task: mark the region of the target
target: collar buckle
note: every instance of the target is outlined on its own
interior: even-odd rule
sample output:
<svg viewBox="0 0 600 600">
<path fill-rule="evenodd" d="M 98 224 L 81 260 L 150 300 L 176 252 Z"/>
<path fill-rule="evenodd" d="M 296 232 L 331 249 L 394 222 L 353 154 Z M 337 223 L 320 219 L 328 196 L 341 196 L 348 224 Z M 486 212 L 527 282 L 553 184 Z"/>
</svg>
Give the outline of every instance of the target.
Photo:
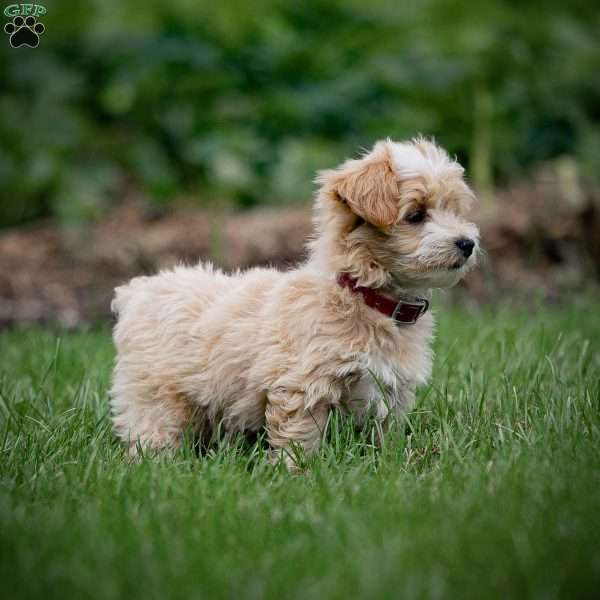
<svg viewBox="0 0 600 600">
<path fill-rule="evenodd" d="M 336 276 L 336 281 L 341 287 L 346 288 L 352 293 L 361 295 L 366 305 L 392 319 L 396 325 L 405 324 L 414 324 L 429 308 L 429 300 L 419 297 L 414 298 L 414 300 L 405 300 L 401 299 L 397 301 L 381 294 L 375 289 L 357 285 L 357 280 L 344 271 Z"/>
<path fill-rule="evenodd" d="M 413 301 L 399 300 L 391 316 L 394 321 L 398 324 L 414 324 L 422 315 L 426 313 L 429 307 L 429 301 L 424 298 L 417 298 Z"/>
</svg>

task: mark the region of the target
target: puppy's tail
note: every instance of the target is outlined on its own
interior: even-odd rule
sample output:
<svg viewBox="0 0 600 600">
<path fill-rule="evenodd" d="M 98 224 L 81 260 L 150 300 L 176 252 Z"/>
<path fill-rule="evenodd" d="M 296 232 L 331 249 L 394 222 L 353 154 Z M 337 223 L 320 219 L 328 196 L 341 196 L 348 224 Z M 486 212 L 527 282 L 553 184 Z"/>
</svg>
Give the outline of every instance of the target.
<svg viewBox="0 0 600 600">
<path fill-rule="evenodd" d="M 111 311 L 117 318 L 123 309 L 126 302 L 128 296 L 127 291 L 128 285 L 124 285 L 115 288 L 115 294 L 112 300 L 110 305 Z"/>
<path fill-rule="evenodd" d="M 111 302 L 111 312 L 117 317 L 122 314 L 126 307 L 135 290 L 133 288 L 137 287 L 144 280 L 149 279 L 146 277 L 136 277 L 126 284 L 115 288 L 115 294 L 113 299 Z"/>
</svg>

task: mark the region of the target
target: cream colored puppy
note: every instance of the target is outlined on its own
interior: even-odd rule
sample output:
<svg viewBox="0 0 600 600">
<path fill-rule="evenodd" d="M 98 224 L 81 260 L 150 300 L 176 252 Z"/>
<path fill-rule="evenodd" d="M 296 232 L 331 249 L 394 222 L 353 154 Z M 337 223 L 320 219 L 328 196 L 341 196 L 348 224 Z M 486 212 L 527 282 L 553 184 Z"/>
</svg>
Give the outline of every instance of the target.
<svg viewBox="0 0 600 600">
<path fill-rule="evenodd" d="M 207 264 L 164 271 L 152 277 L 140 277 L 117 289 L 112 306 L 119 318 L 113 334 L 117 355 L 111 398 L 115 431 L 134 451 L 136 447 L 177 447 L 188 425 L 201 436 L 210 436 L 218 427 L 225 433 L 265 431 L 270 445 L 277 450 L 296 442 L 309 451 L 317 446 L 332 406 L 352 414 L 359 425 L 370 414 L 382 423 L 391 411 L 397 415 L 413 403 L 416 385 L 426 382 L 431 372 L 433 316 L 427 310 L 431 288 L 452 287 L 474 265 L 478 247 L 478 229 L 464 217 L 475 197 L 463 179 L 463 168 L 442 149 L 424 138 L 405 142 L 380 141 L 362 158 L 345 162 L 337 169 L 319 173 L 315 212 L 315 232 L 307 262 L 288 272 L 259 268 L 228 275 Z"/>
</svg>

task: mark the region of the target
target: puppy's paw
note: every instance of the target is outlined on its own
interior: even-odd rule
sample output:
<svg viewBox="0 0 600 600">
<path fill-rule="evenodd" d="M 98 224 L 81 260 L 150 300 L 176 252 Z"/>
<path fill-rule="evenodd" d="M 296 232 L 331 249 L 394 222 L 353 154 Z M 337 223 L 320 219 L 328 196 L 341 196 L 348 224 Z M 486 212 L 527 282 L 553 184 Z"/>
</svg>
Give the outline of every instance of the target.
<svg viewBox="0 0 600 600">
<path fill-rule="evenodd" d="M 300 462 L 286 447 L 281 449 L 271 449 L 268 453 L 268 462 L 275 467 L 282 465 L 291 473 L 298 473 L 302 471 L 302 467 L 300 466 Z"/>
</svg>

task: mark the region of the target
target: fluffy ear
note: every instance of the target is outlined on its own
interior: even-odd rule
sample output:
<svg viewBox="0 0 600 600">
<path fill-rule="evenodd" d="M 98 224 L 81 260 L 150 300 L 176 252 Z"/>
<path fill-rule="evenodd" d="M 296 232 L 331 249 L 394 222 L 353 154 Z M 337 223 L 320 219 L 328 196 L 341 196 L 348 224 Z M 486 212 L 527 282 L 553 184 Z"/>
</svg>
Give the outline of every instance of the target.
<svg viewBox="0 0 600 600">
<path fill-rule="evenodd" d="M 399 184 L 393 168 L 388 148 L 381 143 L 376 145 L 373 151 L 363 159 L 347 161 L 339 169 L 321 173 L 318 181 L 324 183 L 330 193 L 339 201 L 346 204 L 355 215 L 378 227 L 384 227 L 393 224 L 397 219 L 399 208 Z"/>
</svg>

